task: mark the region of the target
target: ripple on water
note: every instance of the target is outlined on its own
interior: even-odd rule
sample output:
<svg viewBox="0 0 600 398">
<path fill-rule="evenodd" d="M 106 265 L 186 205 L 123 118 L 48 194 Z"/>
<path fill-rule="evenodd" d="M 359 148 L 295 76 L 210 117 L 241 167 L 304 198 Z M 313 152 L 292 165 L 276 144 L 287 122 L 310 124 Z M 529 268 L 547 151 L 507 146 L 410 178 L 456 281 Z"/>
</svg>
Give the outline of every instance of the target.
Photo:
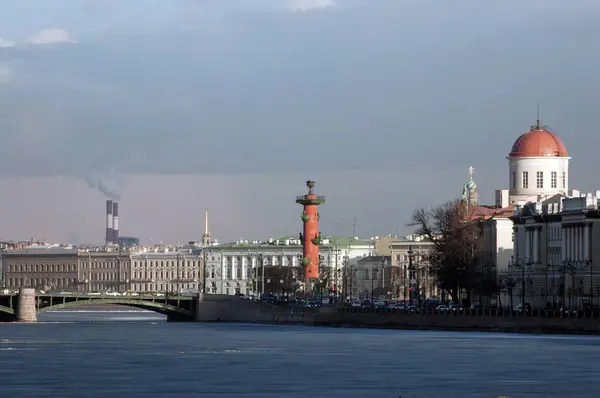
<svg viewBox="0 0 600 398">
<path fill-rule="evenodd" d="M 453 397 L 468 398 L 508 396 L 513 397 L 600 397 L 600 374 L 597 359 L 600 355 L 600 338 L 573 336 L 546 336 L 400 331 L 350 330 L 297 327 L 221 324 L 122 322 L 91 323 L 85 314 L 76 314 L 86 321 L 73 324 L 46 324 L 0 327 L 1 348 L 35 348 L 33 352 L 1 351 L 0 374 L 11 374 L 1 380 L 2 396 L 17 396 L 21 398 L 37 398 L 43 396 L 102 398 L 109 396 L 135 398 L 159 397 L 163 398 L 200 396 L 226 398 L 307 398 L 384 398 Z"/>
</svg>

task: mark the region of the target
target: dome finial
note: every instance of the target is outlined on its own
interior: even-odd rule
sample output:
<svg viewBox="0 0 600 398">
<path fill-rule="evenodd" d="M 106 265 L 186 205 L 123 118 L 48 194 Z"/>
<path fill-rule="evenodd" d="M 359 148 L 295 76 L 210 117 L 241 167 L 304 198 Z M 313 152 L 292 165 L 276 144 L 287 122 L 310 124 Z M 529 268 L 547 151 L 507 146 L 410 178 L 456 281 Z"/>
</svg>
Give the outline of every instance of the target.
<svg viewBox="0 0 600 398">
<path fill-rule="evenodd" d="M 540 106 L 539 101 L 538 99 L 537 106 L 537 117 L 536 126 L 536 130 L 540 130 L 541 129 L 540 118 Z"/>
</svg>

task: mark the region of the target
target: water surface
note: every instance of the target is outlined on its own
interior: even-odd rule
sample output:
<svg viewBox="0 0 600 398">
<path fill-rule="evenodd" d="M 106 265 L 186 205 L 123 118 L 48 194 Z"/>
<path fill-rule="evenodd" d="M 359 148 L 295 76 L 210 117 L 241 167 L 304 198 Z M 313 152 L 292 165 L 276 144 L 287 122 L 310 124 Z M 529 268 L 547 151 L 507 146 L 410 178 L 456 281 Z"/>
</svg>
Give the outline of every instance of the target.
<svg viewBox="0 0 600 398">
<path fill-rule="evenodd" d="M 367 330 L 231 324 L 168 323 L 154 313 L 108 312 L 99 313 L 79 312 L 42 314 L 39 324 L 0 324 L 0 396 L 26 398 L 53 397 L 129 397 L 217 397 L 221 398 L 254 397 L 408 398 L 419 397 L 497 397 L 501 395 L 516 397 L 600 397 L 600 339 L 596 337 L 516 335 L 512 334 Z"/>
</svg>

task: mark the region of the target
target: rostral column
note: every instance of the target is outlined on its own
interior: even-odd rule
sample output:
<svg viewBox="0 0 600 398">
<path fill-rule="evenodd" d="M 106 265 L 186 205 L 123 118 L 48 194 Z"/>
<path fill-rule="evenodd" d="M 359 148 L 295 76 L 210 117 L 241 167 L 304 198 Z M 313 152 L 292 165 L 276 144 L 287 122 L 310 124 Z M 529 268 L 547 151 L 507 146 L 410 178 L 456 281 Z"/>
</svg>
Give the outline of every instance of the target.
<svg viewBox="0 0 600 398">
<path fill-rule="evenodd" d="M 319 278 L 319 258 L 318 247 L 321 242 L 321 236 L 319 232 L 318 224 L 320 218 L 318 210 L 318 206 L 325 202 L 325 197 L 317 195 L 313 193 L 314 181 L 310 180 L 305 183 L 308 188 L 308 194 L 297 197 L 296 202 L 303 205 L 303 210 L 301 217 L 304 225 L 303 232 L 300 237 L 303 244 L 303 257 L 301 261 L 304 268 L 304 274 L 306 286 L 310 286 L 310 281 Z"/>
</svg>

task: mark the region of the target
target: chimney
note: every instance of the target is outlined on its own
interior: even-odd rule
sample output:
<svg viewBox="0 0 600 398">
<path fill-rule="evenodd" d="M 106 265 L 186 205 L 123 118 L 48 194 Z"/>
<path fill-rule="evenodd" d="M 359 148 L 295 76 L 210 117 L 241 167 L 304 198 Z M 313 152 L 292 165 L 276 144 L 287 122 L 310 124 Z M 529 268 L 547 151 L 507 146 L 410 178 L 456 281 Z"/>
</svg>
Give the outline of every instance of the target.
<svg viewBox="0 0 600 398">
<path fill-rule="evenodd" d="M 113 229 L 112 242 L 117 245 L 119 244 L 119 228 L 118 207 L 118 202 L 113 202 L 112 216 L 113 218 L 113 226 L 112 224 Z"/>
<path fill-rule="evenodd" d="M 112 244 L 113 236 L 113 205 L 112 200 L 107 200 L 106 203 L 106 234 L 105 241 L 106 245 L 110 245 Z"/>
</svg>

